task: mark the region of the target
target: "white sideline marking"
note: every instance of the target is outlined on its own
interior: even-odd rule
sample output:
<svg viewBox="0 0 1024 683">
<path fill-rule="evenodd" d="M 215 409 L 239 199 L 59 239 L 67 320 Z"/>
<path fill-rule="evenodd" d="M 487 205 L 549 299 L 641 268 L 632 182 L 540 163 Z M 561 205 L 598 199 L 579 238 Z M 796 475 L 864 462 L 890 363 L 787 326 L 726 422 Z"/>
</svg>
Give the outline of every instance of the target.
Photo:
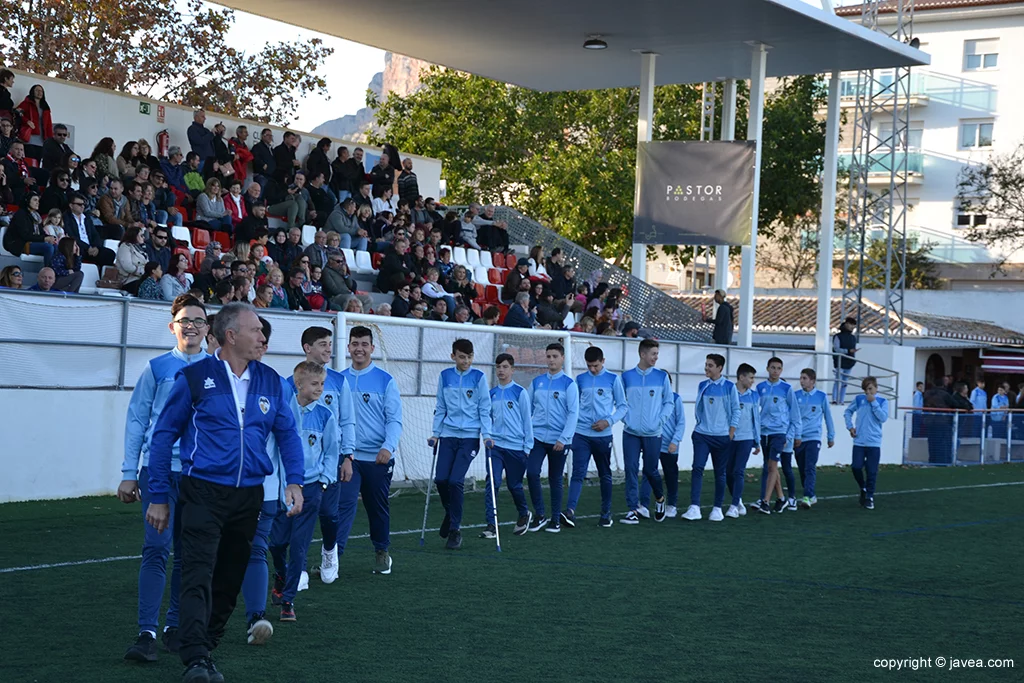
<svg viewBox="0 0 1024 683">
<path fill-rule="evenodd" d="M 18 567 L 0 568 L 0 574 L 89 565 L 141 559 L 142 555 L 124 555 L 103 558 L 22 566 Z M 939 492 L 1024 485 L 1024 481 L 966 485 L 883 492 L 876 492 L 875 496 L 899 495 L 920 493 Z M 836 500 L 858 498 L 859 494 L 823 496 L 818 500 Z M 420 533 L 422 529 L 406 529 L 408 530 L 392 531 L 390 535 L 408 535 Z M 349 536 L 349 540 L 357 540 L 369 538 L 369 533 Z M 486 524 L 463 525 L 463 529 L 485 528 Z M 600 515 L 579 515 L 576 519 L 596 519 Z M 500 523 L 500 526 L 513 526 L 515 522 Z M 427 533 L 436 532 L 439 528 L 427 528 Z M 313 539 L 313 542 L 318 542 L 322 539 Z"/>
</svg>

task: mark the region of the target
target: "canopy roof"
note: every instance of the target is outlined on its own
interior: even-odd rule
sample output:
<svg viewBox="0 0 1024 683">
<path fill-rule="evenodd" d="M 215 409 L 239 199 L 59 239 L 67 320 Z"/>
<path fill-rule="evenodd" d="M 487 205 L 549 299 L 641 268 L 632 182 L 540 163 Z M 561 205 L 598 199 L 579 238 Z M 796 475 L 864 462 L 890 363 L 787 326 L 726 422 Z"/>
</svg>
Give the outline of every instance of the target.
<svg viewBox="0 0 1024 683">
<path fill-rule="evenodd" d="M 223 4 L 248 12 L 500 81 L 543 91 L 586 90 L 638 85 L 640 76 L 638 52 L 657 52 L 657 84 L 693 83 L 731 78 L 750 78 L 752 43 L 768 45 L 767 75 L 773 77 L 930 63 L 928 55 L 800 0 L 515 0 L 390 0 L 386 3 L 327 0 L 220 0 Z M 609 45 L 606 50 L 584 50 L 582 43 L 596 33 Z"/>
</svg>

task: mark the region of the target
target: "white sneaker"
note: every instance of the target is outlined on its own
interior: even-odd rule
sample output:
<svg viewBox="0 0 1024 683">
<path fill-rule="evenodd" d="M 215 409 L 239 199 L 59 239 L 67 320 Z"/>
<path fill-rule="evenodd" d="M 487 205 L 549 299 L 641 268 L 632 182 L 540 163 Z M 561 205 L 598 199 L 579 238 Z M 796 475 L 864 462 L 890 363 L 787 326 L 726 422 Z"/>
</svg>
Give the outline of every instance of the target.
<svg viewBox="0 0 1024 683">
<path fill-rule="evenodd" d="M 726 511 L 726 516 L 732 518 L 738 518 L 741 514 L 738 508 L 734 505 L 730 505 L 727 512 Z"/>
<path fill-rule="evenodd" d="M 722 511 L 720 507 L 713 507 L 713 508 L 709 516 L 709 521 L 717 522 L 718 521 L 723 521 L 724 517 Z"/>
<path fill-rule="evenodd" d="M 323 583 L 327 584 L 331 584 L 338 578 L 339 570 L 338 564 L 337 545 L 330 552 L 325 551 L 322 546 L 321 559 L 321 567 L 320 576 Z"/>
<path fill-rule="evenodd" d="M 678 513 L 677 507 L 669 504 L 666 508 L 666 517 L 673 518 L 677 517 Z"/>
<path fill-rule="evenodd" d="M 249 627 L 247 631 L 247 643 L 250 645 L 262 645 L 269 641 L 273 633 L 273 626 L 266 618 L 260 618 L 253 622 Z"/>
<path fill-rule="evenodd" d="M 639 515 L 641 517 L 645 519 L 650 519 L 651 517 L 649 509 L 643 505 L 639 505 L 636 511 Z"/>
<path fill-rule="evenodd" d="M 701 514 L 700 507 L 695 505 L 690 505 L 686 512 L 682 516 L 683 519 L 690 520 L 699 520 L 702 518 Z"/>
<path fill-rule="evenodd" d="M 302 571 L 298 585 L 297 591 L 303 591 L 309 589 L 309 577 L 307 571 Z"/>
<path fill-rule="evenodd" d="M 810 499 L 811 506 L 817 503 L 817 498 L 816 496 L 812 496 Z"/>
<path fill-rule="evenodd" d="M 737 507 L 737 511 L 738 509 L 739 516 L 745 516 L 747 513 L 747 507 L 743 503 L 741 499 L 738 506 Z"/>
</svg>

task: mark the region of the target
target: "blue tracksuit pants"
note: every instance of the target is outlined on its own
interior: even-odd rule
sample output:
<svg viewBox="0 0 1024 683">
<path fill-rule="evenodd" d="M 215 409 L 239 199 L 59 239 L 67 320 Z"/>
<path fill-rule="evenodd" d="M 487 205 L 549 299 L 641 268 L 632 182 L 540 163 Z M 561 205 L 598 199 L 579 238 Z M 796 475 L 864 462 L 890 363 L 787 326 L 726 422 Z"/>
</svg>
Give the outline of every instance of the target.
<svg viewBox="0 0 1024 683">
<path fill-rule="evenodd" d="M 256 532 L 253 540 L 249 561 L 243 581 L 242 588 L 242 594 L 245 605 L 247 622 L 256 614 L 265 613 L 269 574 L 267 559 L 267 552 L 271 530 L 275 519 L 284 509 L 278 500 L 264 501 L 260 511 Z"/>
<path fill-rule="evenodd" d="M 626 489 L 625 491 L 627 507 L 631 510 L 636 510 L 639 505 L 639 474 L 641 470 L 641 457 L 643 475 L 653 491 L 656 499 L 661 499 L 664 495 L 662 478 L 658 471 L 661 441 L 661 435 L 643 437 L 624 432 L 622 439 Z"/>
<path fill-rule="evenodd" d="M 599 475 L 601 498 L 601 516 L 605 518 L 610 517 L 613 491 L 611 466 L 612 437 L 594 437 L 575 434 L 572 443 L 572 471 L 570 482 L 567 510 L 575 511 L 579 501 L 591 457 L 594 461 Z"/>
<path fill-rule="evenodd" d="M 478 438 L 464 438 L 442 437 L 439 444 L 434 482 L 443 506 L 450 518 L 450 529 L 454 531 L 460 529 L 463 513 L 464 481 L 469 468 L 478 451 L 480 444 Z"/>
<path fill-rule="evenodd" d="M 144 524 L 144 539 L 138 583 L 138 616 L 139 630 L 159 634 L 159 615 L 166 583 L 167 563 L 173 546 L 174 555 L 171 574 L 170 599 L 165 619 L 165 627 L 178 627 L 182 557 L 180 546 L 180 511 L 177 503 L 180 474 L 172 472 L 169 493 L 170 516 L 167 529 L 161 534 L 144 520 L 150 500 L 148 489 L 148 467 L 143 467 L 139 474 L 138 485 L 141 496 L 141 505 Z"/>
<path fill-rule="evenodd" d="M 351 480 L 347 482 L 339 482 L 339 528 L 337 536 L 338 554 L 343 555 L 356 513 L 358 499 L 361 495 L 369 523 L 371 541 L 375 550 L 388 550 L 390 543 L 390 516 L 389 499 L 390 489 L 395 463 L 395 456 L 387 464 L 378 464 L 374 461 L 354 460 Z"/>
<path fill-rule="evenodd" d="M 530 497 L 537 517 L 546 517 L 546 511 L 541 484 L 541 471 L 545 456 L 548 461 L 548 478 L 550 490 L 551 507 L 555 525 L 557 526 L 557 517 L 561 509 L 563 493 L 563 478 L 565 462 L 570 450 L 568 445 L 561 451 L 554 451 L 554 444 L 549 444 L 534 440 L 534 445 L 528 457 L 527 466 L 527 478 Z"/>
<path fill-rule="evenodd" d="M 525 517 L 529 511 L 523 486 L 523 480 L 527 466 L 527 454 L 523 451 L 516 451 L 494 446 L 490 451 L 491 469 L 494 475 L 494 483 L 493 487 L 496 495 L 500 492 L 504 470 L 508 490 L 512 497 L 519 517 Z M 490 525 L 495 525 L 495 516 L 493 500 L 491 493 L 490 471 L 487 476 L 485 495 L 486 523 Z"/>
<path fill-rule="evenodd" d="M 306 559 L 319 513 L 320 503 L 324 488 L 319 482 L 303 485 L 303 510 L 293 518 L 283 514 L 276 517 L 272 526 L 269 550 L 273 558 L 276 573 L 285 576 L 282 598 L 283 602 L 294 602 L 301 574 L 306 568 Z"/>
</svg>

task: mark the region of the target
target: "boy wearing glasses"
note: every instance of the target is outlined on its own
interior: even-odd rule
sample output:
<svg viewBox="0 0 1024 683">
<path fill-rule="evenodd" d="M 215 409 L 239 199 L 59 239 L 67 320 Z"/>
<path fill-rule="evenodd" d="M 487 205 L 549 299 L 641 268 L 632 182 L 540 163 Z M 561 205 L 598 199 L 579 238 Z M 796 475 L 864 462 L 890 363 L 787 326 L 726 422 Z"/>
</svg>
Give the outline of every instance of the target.
<svg viewBox="0 0 1024 683">
<path fill-rule="evenodd" d="M 125 454 L 121 469 L 122 481 L 117 490 L 117 498 L 127 504 L 140 501 L 144 515 L 149 503 L 148 480 L 149 447 L 157 419 L 163 409 L 177 373 L 181 368 L 208 357 L 201 348 L 208 329 L 205 306 L 193 297 L 183 295 L 176 298 L 171 307 L 172 321 L 168 327 L 178 342 L 174 349 L 151 360 L 136 383 L 129 403 L 125 432 Z M 124 658 L 129 661 L 152 662 L 157 660 L 156 640 L 160 611 L 166 579 L 166 567 L 173 543 L 174 560 L 171 578 L 171 593 L 162 638 L 166 650 L 174 652 L 177 646 L 178 607 L 181 560 L 177 496 L 181 465 L 178 456 L 178 444 L 172 450 L 172 470 L 169 494 L 170 514 L 167 533 L 161 533 L 144 521 L 144 538 L 139 578 L 138 605 L 139 633 L 135 643 L 128 648 Z"/>
</svg>

